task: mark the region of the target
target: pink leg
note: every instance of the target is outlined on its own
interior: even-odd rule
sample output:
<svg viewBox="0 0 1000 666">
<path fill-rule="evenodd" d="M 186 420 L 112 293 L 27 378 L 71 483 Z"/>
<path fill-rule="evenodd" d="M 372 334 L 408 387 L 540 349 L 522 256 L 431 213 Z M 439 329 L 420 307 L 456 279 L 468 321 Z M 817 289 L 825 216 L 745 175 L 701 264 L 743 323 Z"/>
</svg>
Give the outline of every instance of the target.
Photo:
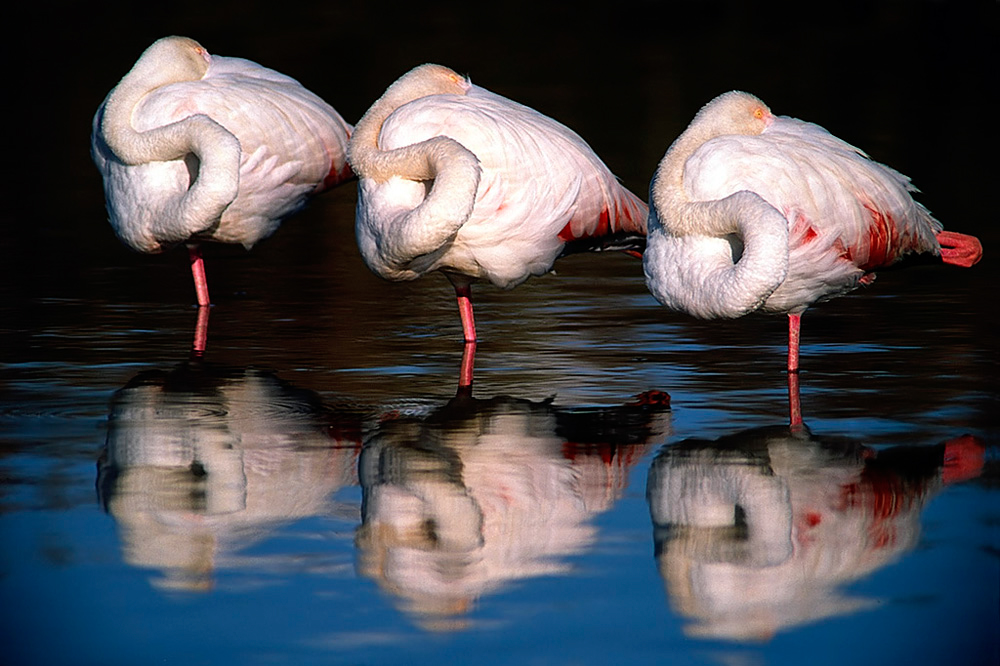
<svg viewBox="0 0 1000 666">
<path fill-rule="evenodd" d="M 802 419 L 799 388 L 799 376 L 797 372 L 789 372 L 788 377 L 789 418 L 789 424 L 792 429 L 800 428 L 803 424 Z"/>
<path fill-rule="evenodd" d="M 197 298 L 199 306 L 206 306 L 211 305 L 208 290 L 203 259 L 200 246 L 196 244 L 188 244 L 188 248 L 192 273 L 194 280 Z"/>
<path fill-rule="evenodd" d="M 459 392 L 467 395 L 471 394 L 471 390 L 473 381 L 474 365 L 476 346 L 476 342 L 466 342 L 464 347 L 461 365 L 459 385 Z"/>
<path fill-rule="evenodd" d="M 204 306 L 199 306 L 194 339 L 192 349 L 192 357 L 202 357 L 207 345 L 208 323 L 210 307 Z"/>
<path fill-rule="evenodd" d="M 798 372 L 799 368 L 800 315 L 798 314 L 789 314 L 788 356 L 787 369 L 790 373 Z"/>
<path fill-rule="evenodd" d="M 471 286 L 467 283 L 455 283 L 455 288 L 463 330 L 464 339 L 466 343 L 474 343 L 477 341 L 471 296 Z"/>
</svg>

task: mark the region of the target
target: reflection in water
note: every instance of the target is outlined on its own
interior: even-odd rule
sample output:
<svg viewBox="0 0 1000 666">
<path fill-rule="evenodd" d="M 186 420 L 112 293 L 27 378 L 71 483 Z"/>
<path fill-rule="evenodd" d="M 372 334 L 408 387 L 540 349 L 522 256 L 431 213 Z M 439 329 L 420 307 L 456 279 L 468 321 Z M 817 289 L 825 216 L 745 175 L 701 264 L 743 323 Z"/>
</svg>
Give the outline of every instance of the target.
<svg viewBox="0 0 1000 666">
<path fill-rule="evenodd" d="M 690 440 L 663 449 L 652 463 L 647 486 L 658 564 L 674 608 L 693 622 L 685 629 L 690 636 L 762 641 L 789 627 L 866 608 L 875 601 L 845 596 L 840 588 L 892 562 L 918 542 L 920 509 L 942 485 L 978 476 L 983 464 L 983 447 L 971 436 L 960 437 L 938 446 L 901 447 L 876 451 L 852 442 L 817 439 L 804 428 L 769 427 L 749 430 L 714 441 Z"/>
<path fill-rule="evenodd" d="M 357 534 L 360 571 L 398 598 L 400 606 L 426 628 L 445 630 L 465 627 L 463 617 L 477 598 L 520 578 L 561 573 L 570 569 L 564 558 L 592 546 L 597 533 L 589 519 L 611 507 L 627 486 L 629 470 L 669 432 L 668 396 L 652 391 L 626 406 L 601 409 L 562 409 L 550 404 L 506 397 L 475 399 L 463 394 L 423 418 L 410 417 L 387 420 L 365 442 L 358 473 L 363 490 L 363 523 Z"/>
<path fill-rule="evenodd" d="M 210 588 L 216 569 L 233 565 L 236 552 L 263 538 L 285 521 L 330 511 L 332 494 L 344 486 L 357 485 L 356 464 L 360 443 L 360 420 L 325 410 L 317 394 L 290 386 L 267 372 L 218 368 L 192 361 L 170 372 L 150 371 L 139 374 L 113 396 L 106 449 L 99 463 L 98 490 L 103 505 L 119 524 L 124 558 L 131 565 L 158 570 L 164 576 L 154 583 L 162 588 L 194 590 Z"/>
</svg>

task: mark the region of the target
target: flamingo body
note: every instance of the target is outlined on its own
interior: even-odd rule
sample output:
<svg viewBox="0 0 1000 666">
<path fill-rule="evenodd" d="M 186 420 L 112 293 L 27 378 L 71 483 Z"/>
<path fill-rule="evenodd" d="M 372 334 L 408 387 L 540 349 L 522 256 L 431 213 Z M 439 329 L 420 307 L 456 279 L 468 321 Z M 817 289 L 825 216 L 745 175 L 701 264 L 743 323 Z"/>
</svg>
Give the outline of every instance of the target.
<svg viewBox="0 0 1000 666">
<path fill-rule="evenodd" d="M 197 244 L 202 241 L 241 244 L 248 249 L 274 232 L 282 220 L 302 208 L 309 197 L 353 175 L 346 163 L 346 147 L 352 127 L 329 105 L 292 78 L 244 59 L 211 55 L 193 39 L 170 37 L 155 41 L 100 106 L 93 120 L 92 156 L 103 177 L 107 209 L 114 232 L 126 244 L 139 252 L 159 253 L 179 243 Z"/>
<path fill-rule="evenodd" d="M 974 237 L 942 231 L 942 226 L 913 196 L 910 180 L 814 124 L 774 115 L 757 97 L 735 91 L 721 96 L 705 106 L 665 155 L 652 182 L 649 234 L 644 262 L 647 284 L 655 297 L 667 306 L 701 318 L 734 318 L 756 311 L 789 314 L 789 371 L 798 368 L 798 316 L 812 304 L 844 294 L 874 280 L 874 270 L 891 265 L 910 253 L 940 255 L 946 262 L 969 266 L 978 261 L 982 248 Z"/>
<path fill-rule="evenodd" d="M 355 230 L 362 256 L 372 272 L 391 280 L 412 280 L 437 269 L 450 276 L 461 298 L 472 280 L 482 279 L 502 288 L 513 288 L 531 276 L 546 273 L 571 240 L 623 233 L 645 236 L 646 204 L 622 186 L 585 141 L 568 128 L 534 110 L 475 85 L 446 67 L 424 64 L 395 82 L 359 123 L 350 146 L 351 163 L 360 180 Z M 463 319 L 466 341 L 475 341 L 470 305 Z"/>
</svg>

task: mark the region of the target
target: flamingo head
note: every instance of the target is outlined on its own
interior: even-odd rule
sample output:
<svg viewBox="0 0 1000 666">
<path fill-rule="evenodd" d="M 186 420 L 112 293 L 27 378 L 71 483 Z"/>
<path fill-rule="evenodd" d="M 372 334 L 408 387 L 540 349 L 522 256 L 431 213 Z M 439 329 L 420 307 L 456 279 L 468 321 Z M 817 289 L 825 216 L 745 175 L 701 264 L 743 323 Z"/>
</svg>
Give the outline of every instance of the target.
<svg viewBox="0 0 1000 666">
<path fill-rule="evenodd" d="M 774 122 L 775 117 L 765 103 L 755 96 L 741 91 L 731 91 L 717 97 L 703 107 L 692 124 L 704 125 L 717 135 L 737 134 L 744 135 L 759 135 Z"/>
<path fill-rule="evenodd" d="M 144 80 L 153 86 L 161 82 L 200 80 L 207 71 L 212 57 L 206 49 L 193 39 L 177 36 L 170 36 L 159 39 L 147 48 L 136 63 L 130 75 L 139 75 L 140 80 Z"/>
<path fill-rule="evenodd" d="M 465 95 L 472 85 L 469 79 L 444 66 L 433 64 L 424 64 L 411 70 L 397 81 L 393 86 L 405 89 L 409 98 L 414 99 L 430 95 L 447 94 Z"/>
</svg>

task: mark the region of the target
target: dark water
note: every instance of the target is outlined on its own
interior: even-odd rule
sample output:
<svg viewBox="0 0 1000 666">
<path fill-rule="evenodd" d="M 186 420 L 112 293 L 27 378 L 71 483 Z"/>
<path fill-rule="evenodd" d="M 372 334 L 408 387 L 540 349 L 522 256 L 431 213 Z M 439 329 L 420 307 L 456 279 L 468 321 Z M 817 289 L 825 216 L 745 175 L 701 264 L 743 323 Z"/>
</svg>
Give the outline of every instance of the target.
<svg viewBox="0 0 1000 666">
<path fill-rule="evenodd" d="M 9 43 L 9 151 L 19 157 L 8 180 L 0 278 L 0 664 L 627 663 L 730 664 L 995 664 L 1000 654 L 1000 505 L 998 501 L 996 234 L 994 205 L 996 5 L 918 2 L 830 6 L 811 15 L 726 3 L 693 5 L 658 18 L 658 3 L 581 4 L 569 10 L 527 2 L 490 10 L 451 3 L 412 13 L 376 4 L 180 3 L 158 11 L 71 4 L 54 15 L 38 12 Z M 248 57 L 298 77 L 354 122 L 389 82 L 414 64 L 435 60 L 469 73 L 478 83 L 543 110 L 580 131 L 631 189 L 643 194 L 659 157 L 701 104 L 727 88 L 749 88 L 780 112 L 817 121 L 914 178 L 923 200 L 949 227 L 981 236 L 987 257 L 971 271 L 927 265 L 883 273 L 869 290 L 814 308 L 803 318 L 802 404 L 807 430 L 789 431 L 782 318 L 703 323 L 664 311 L 644 289 L 640 264 L 625 256 L 576 256 L 512 292 L 477 287 L 476 379 L 471 396 L 455 391 L 464 347 L 450 287 L 442 277 L 391 285 L 367 273 L 353 244 L 354 185 L 327 194 L 253 251 L 213 246 L 206 253 L 213 298 L 206 355 L 189 358 L 197 315 L 183 253 L 148 258 L 131 254 L 111 236 L 86 140 L 93 109 L 149 42 L 170 32 L 191 35 L 219 54 Z"/>
</svg>

